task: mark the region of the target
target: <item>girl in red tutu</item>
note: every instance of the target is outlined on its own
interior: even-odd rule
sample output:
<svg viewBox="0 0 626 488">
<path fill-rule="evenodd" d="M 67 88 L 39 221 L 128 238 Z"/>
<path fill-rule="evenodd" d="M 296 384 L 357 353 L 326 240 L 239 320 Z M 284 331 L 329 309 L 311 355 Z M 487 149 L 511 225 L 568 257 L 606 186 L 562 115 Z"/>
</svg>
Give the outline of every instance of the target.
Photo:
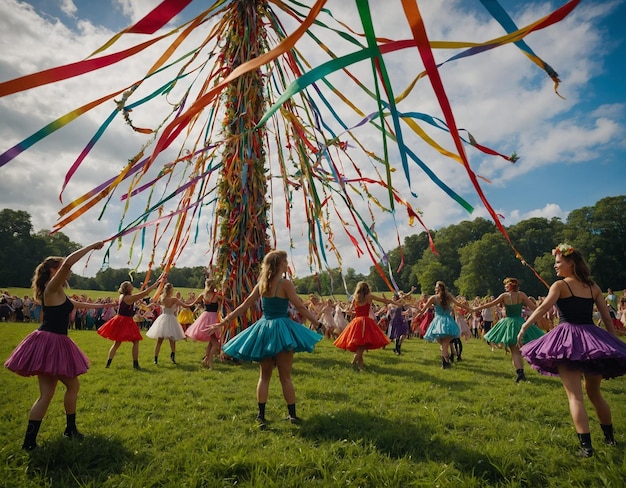
<svg viewBox="0 0 626 488">
<path fill-rule="evenodd" d="M 561 279 L 552 284 L 547 297 L 524 322 L 518 334 L 518 346 L 522 355 L 534 369 L 545 375 L 559 376 L 567 395 L 569 408 L 581 447 L 578 456 L 589 457 L 593 455 L 589 422 L 583 395 L 583 378 L 586 393 L 594 408 L 604 435 L 604 442 L 609 445 L 615 445 L 611 409 L 600 390 L 602 378 L 613 378 L 626 374 L 626 344 L 615 336 L 615 331 L 605 299 L 599 286 L 592 280 L 589 268 L 581 253 L 568 244 L 560 244 L 551 252 L 555 257 L 554 270 Z M 555 303 L 559 312 L 559 324 L 546 334 L 522 346 L 524 333 L 540 317 L 547 313 Z M 595 303 L 606 330 L 595 325 L 593 321 L 593 309 Z"/>
<path fill-rule="evenodd" d="M 121 284 L 119 290 L 120 295 L 118 301 L 118 312 L 115 316 L 100 327 L 97 332 L 101 336 L 114 341 L 114 343 L 109 350 L 106 368 L 109 368 L 116 353 L 122 342 L 133 342 L 132 353 L 133 365 L 134 369 L 140 369 L 138 361 L 139 343 L 143 338 L 137 325 L 133 319 L 134 313 L 134 303 L 148 295 L 151 291 L 155 289 L 163 279 L 165 275 L 161 275 L 155 283 L 139 293 L 132 294 L 133 286 L 130 282 L 126 281 Z"/>
<path fill-rule="evenodd" d="M 352 302 L 352 307 L 356 315 L 350 322 L 334 342 L 335 346 L 355 353 L 351 364 L 360 371 L 364 368 L 363 355 L 364 351 L 368 350 L 381 348 L 390 343 L 389 339 L 381 330 L 376 323 L 370 316 L 370 309 L 373 301 L 388 304 L 400 305 L 400 304 L 388 299 L 372 295 L 369 286 L 366 282 L 360 281 L 357 284 Z"/>
<path fill-rule="evenodd" d="M 73 341 L 68 337 L 69 316 L 74 308 L 103 308 L 105 303 L 84 303 L 68 298 L 64 291 L 63 287 L 70 275 L 72 265 L 92 250 L 103 248 L 103 242 L 96 242 L 73 253 L 66 258 L 58 257 L 48 257 L 36 268 L 33 280 L 34 296 L 41 302 L 44 315 L 41 326 L 26 337 L 12 353 L 5 363 L 7 368 L 23 376 L 37 375 L 40 395 L 30 410 L 27 430 L 22 448 L 29 451 L 37 447 L 36 439 L 42 420 L 46 413 L 59 381 L 66 386 L 64 401 L 67 423 L 64 436 L 71 439 L 80 439 L 84 436 L 77 431 L 75 422 L 76 408 L 79 385 L 78 375 L 85 373 L 89 365 L 89 360 Z"/>
</svg>

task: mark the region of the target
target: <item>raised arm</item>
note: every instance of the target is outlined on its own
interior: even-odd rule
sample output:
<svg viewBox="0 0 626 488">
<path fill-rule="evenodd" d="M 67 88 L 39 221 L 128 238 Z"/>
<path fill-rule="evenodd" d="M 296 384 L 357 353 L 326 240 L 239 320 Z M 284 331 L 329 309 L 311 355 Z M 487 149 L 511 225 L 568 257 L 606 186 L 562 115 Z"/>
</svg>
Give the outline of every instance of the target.
<svg viewBox="0 0 626 488">
<path fill-rule="evenodd" d="M 101 249 L 105 244 L 101 241 L 97 241 L 76 251 L 75 251 L 65 258 L 57 271 L 46 286 L 46 293 L 61 291 L 70 274 L 71 267 L 83 257 L 92 250 Z"/>
</svg>

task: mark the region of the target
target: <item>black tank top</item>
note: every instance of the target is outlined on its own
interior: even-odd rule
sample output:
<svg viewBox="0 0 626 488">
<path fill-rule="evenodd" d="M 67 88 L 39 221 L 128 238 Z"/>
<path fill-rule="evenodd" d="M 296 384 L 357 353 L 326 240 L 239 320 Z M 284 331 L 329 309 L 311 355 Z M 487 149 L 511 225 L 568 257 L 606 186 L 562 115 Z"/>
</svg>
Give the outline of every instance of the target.
<svg viewBox="0 0 626 488">
<path fill-rule="evenodd" d="M 72 303 L 66 296 L 66 301 L 60 305 L 56 306 L 47 306 L 42 303 L 43 317 L 43 321 L 38 330 L 51 332 L 57 334 L 64 335 L 68 334 L 69 319 L 70 315 L 74 308 Z M 43 293 L 42 295 L 42 301 L 43 303 Z"/>
<path fill-rule="evenodd" d="M 572 296 L 565 298 L 559 298 L 556 303 L 559 313 L 559 323 L 566 322 L 573 324 L 593 324 L 593 309 L 594 301 L 593 297 L 587 298 L 579 297 L 574 295 L 568 283 L 564 281 L 568 288 Z"/>
<path fill-rule="evenodd" d="M 217 312 L 218 310 L 219 304 L 216 302 L 212 302 L 208 303 L 205 303 L 205 310 L 208 312 Z"/>
</svg>

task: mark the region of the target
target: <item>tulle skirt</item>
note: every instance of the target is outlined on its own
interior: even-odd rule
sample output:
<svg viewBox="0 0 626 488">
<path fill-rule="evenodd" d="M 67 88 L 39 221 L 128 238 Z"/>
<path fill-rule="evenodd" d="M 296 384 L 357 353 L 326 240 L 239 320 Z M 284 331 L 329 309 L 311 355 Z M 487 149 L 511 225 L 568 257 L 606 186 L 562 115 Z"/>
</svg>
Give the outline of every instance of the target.
<svg viewBox="0 0 626 488">
<path fill-rule="evenodd" d="M 402 316 L 400 315 L 398 316 L 394 316 L 390 322 L 389 329 L 389 339 L 396 339 L 407 335 L 409 331 L 408 321 Z"/>
<path fill-rule="evenodd" d="M 96 332 L 103 337 L 116 342 L 133 342 L 143 340 L 142 336 L 137 325 L 132 317 L 116 315 L 100 327 Z"/>
<path fill-rule="evenodd" d="M 35 330 L 23 339 L 5 362 L 5 367 L 22 376 L 47 375 L 73 378 L 86 372 L 89 366 L 89 359 L 67 335 L 57 334 L 47 331 Z"/>
<path fill-rule="evenodd" d="M 461 330 L 454 318 L 449 315 L 438 315 L 436 313 L 426 332 L 424 339 L 431 342 L 435 342 L 446 337 L 456 338 L 460 337 Z"/>
<path fill-rule="evenodd" d="M 457 318 L 457 322 L 461 331 L 461 337 L 466 340 L 469 340 L 472 336 L 466 317 L 463 315 L 458 315 Z"/>
<path fill-rule="evenodd" d="M 154 339 L 163 338 L 177 341 L 186 338 L 182 328 L 177 319 L 174 315 L 164 313 L 157 318 L 150 327 L 146 334 L 147 337 Z"/>
<path fill-rule="evenodd" d="M 185 334 L 186 336 L 194 340 L 204 342 L 209 342 L 214 337 L 219 341 L 221 338 L 221 330 L 219 323 L 218 312 L 213 312 L 205 311 L 186 329 Z"/>
<path fill-rule="evenodd" d="M 517 337 L 525 319 L 520 316 L 506 317 L 501 319 L 484 335 L 484 339 L 488 342 L 509 346 L 517 344 Z M 524 344 L 536 339 L 544 335 L 544 331 L 534 324 L 528 328 L 524 334 L 523 339 Z"/>
<path fill-rule="evenodd" d="M 423 337 L 425 336 L 428 329 L 431 323 L 434 318 L 434 313 L 429 312 L 424 315 L 420 323 L 418 328 L 420 336 Z"/>
<path fill-rule="evenodd" d="M 626 374 L 626 343 L 603 329 L 592 324 L 578 324 L 562 323 L 543 336 L 524 345 L 520 351 L 529 364 L 540 373 L 549 376 L 558 376 L 558 365 L 564 365 L 571 369 L 579 370 L 585 373 L 602 375 L 603 378 L 613 378 Z"/>
<path fill-rule="evenodd" d="M 186 308 L 182 308 L 178 314 L 177 318 L 179 323 L 185 325 L 192 324 L 194 321 L 194 315 L 192 311 L 190 309 Z"/>
<path fill-rule="evenodd" d="M 359 316 L 351 320 L 343 331 L 334 342 L 334 345 L 339 348 L 353 352 L 360 348 L 369 350 L 381 348 L 390 343 L 389 339 L 381 330 L 373 319 L 369 316 L 365 317 Z"/>
<path fill-rule="evenodd" d="M 239 360 L 248 361 L 260 361 L 266 358 L 275 357 L 278 353 L 287 351 L 302 352 L 312 352 L 316 344 L 322 339 L 321 335 L 286 317 L 271 319 L 263 317 L 252 325 L 235 336 L 223 345 L 222 349 L 225 354 Z"/>
</svg>

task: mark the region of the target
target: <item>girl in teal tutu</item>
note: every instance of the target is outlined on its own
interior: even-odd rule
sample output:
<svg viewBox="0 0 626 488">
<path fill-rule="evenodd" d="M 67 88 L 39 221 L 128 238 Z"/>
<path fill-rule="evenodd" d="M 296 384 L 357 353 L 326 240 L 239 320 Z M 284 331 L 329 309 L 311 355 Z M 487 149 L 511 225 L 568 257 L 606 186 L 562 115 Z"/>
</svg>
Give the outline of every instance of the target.
<svg viewBox="0 0 626 488">
<path fill-rule="evenodd" d="M 487 342 L 504 345 L 510 350 L 513 366 L 516 371 L 516 382 L 525 381 L 526 379 L 523 367 L 523 359 L 517 345 L 517 337 L 524 321 L 521 310 L 524 306 L 533 311 L 536 307 L 525 293 L 520 291 L 518 279 L 508 277 L 503 281 L 505 292 L 492 301 L 474 308 L 475 311 L 496 306 L 500 304 L 504 304 L 507 316 L 501 319 L 483 336 Z M 543 335 L 543 331 L 534 324 L 526 330 L 523 339 L 524 344 Z"/>
<path fill-rule="evenodd" d="M 284 397 L 288 408 L 288 421 L 299 424 L 300 420 L 296 414 L 296 398 L 291 376 L 294 353 L 303 351 L 312 352 L 317 342 L 323 339 L 321 335 L 290 319 L 288 313 L 288 309 L 290 302 L 302 316 L 310 321 L 315 328 L 319 327 L 318 318 L 307 309 L 298 295 L 292 282 L 282 277 L 288 272 L 287 252 L 275 250 L 268 253 L 263 260 L 259 280 L 246 300 L 234 310 L 225 316 L 220 325 L 222 329 L 231 321 L 239 317 L 261 298 L 263 315 L 259 320 L 224 344 L 222 348 L 224 353 L 236 359 L 247 361 L 256 361 L 260 363 L 260 375 L 257 387 L 258 415 L 256 419 L 261 428 L 266 427 L 265 408 L 269 391 L 269 385 L 274 367 L 277 367 Z"/>
<path fill-rule="evenodd" d="M 626 374 L 626 343 L 617 338 L 606 302 L 599 286 L 592 280 L 589 268 L 581 253 L 568 244 L 561 244 L 551 252 L 555 257 L 554 270 L 561 279 L 553 283 L 545 300 L 523 324 L 518 335 L 518 346 L 521 346 L 525 332 L 536 320 L 547 312 L 556 304 L 559 312 L 559 324 L 548 333 L 522 346 L 520 352 L 533 368 L 545 375 L 559 376 L 567 394 L 570 413 L 581 445 L 579 456 L 588 457 L 593 455 L 589 422 L 583 395 L 583 378 L 585 391 L 594 408 L 604 435 L 604 442 L 609 445 L 615 445 L 611 409 L 600 390 L 602 378 L 613 378 Z M 606 330 L 593 323 L 593 305 L 597 307 Z"/>
</svg>

